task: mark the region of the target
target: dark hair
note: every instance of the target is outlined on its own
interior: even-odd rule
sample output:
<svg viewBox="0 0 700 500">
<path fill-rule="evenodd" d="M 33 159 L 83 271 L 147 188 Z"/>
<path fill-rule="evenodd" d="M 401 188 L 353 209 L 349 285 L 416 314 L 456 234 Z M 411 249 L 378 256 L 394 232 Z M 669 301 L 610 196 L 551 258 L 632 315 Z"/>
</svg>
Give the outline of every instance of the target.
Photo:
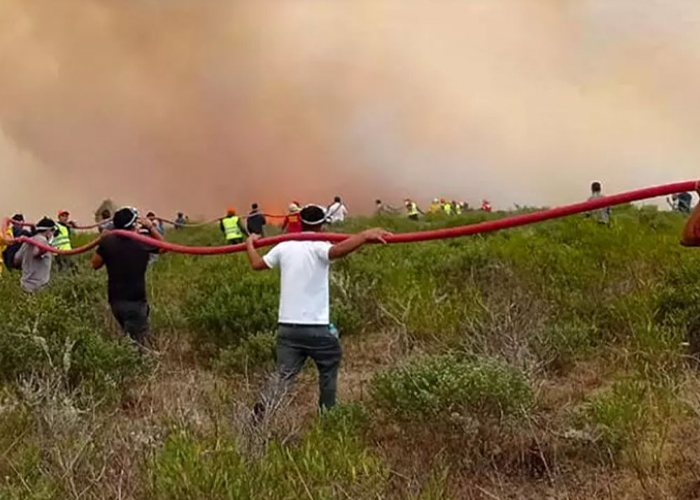
<svg viewBox="0 0 700 500">
<path fill-rule="evenodd" d="M 376 199 L 375 202 L 376 204 L 380 204 L 382 203 L 380 199 Z"/>
<path fill-rule="evenodd" d="M 600 192 L 602 188 L 601 187 L 601 183 L 596 181 L 591 184 L 591 188 L 592 192 Z"/>
<path fill-rule="evenodd" d="M 155 217 L 155 213 L 151 211 L 149 212 L 148 212 L 146 216 L 149 217 Z"/>
<path fill-rule="evenodd" d="M 137 213 L 132 209 L 127 207 L 121 209 L 116 212 L 113 219 L 114 227 L 121 230 L 133 228 L 136 222 L 137 218 Z"/>
<path fill-rule="evenodd" d="M 37 232 L 48 231 L 53 231 L 56 227 L 56 223 L 51 219 L 47 217 L 43 217 L 36 225 L 35 228 Z"/>
<path fill-rule="evenodd" d="M 334 199 L 334 202 L 341 203 L 342 201 L 341 202 L 341 198 L 340 196 L 336 196 Z"/>
<path fill-rule="evenodd" d="M 251 206 L 252 210 L 257 210 L 259 208 L 257 203 L 253 203 Z"/>
<path fill-rule="evenodd" d="M 179 212 L 178 211 L 177 216 L 180 217 L 184 216 L 184 213 L 183 212 Z"/>
<path fill-rule="evenodd" d="M 110 210 L 106 209 L 104 209 L 101 213 L 101 217 L 104 219 L 108 219 L 111 217 L 111 213 Z"/>
<path fill-rule="evenodd" d="M 12 220 L 14 220 L 20 222 L 24 222 L 24 218 L 23 214 L 18 213 L 12 216 Z"/>
<path fill-rule="evenodd" d="M 300 216 L 302 224 L 302 229 L 305 231 L 319 231 L 322 227 L 326 220 L 326 214 L 323 208 L 314 205 L 310 205 L 303 208 L 300 213 Z"/>
</svg>

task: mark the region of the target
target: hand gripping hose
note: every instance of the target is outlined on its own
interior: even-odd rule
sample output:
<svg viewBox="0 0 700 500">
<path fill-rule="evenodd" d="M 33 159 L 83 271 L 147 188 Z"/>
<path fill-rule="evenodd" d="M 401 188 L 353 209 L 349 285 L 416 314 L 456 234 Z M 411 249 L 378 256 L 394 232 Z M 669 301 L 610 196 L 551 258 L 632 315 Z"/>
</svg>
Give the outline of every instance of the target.
<svg viewBox="0 0 700 500">
<path fill-rule="evenodd" d="M 700 181 L 686 181 L 647 188 L 599 198 L 579 203 L 491 221 L 451 228 L 417 232 L 393 234 L 386 238 L 387 244 L 404 243 L 454 238 L 517 227 L 603 208 L 697 189 Z M 190 247 L 157 240 L 128 231 L 115 230 L 110 232 L 136 240 L 167 251 L 192 255 L 215 255 L 233 253 L 244 251 L 246 247 L 245 243 L 233 245 L 209 247 Z M 350 238 L 350 234 L 304 232 L 265 238 L 256 241 L 255 247 L 271 246 L 285 241 L 327 241 L 335 243 Z M 74 255 L 84 253 L 98 245 L 100 238 L 84 246 L 68 251 L 58 250 L 50 246 L 36 242 L 26 237 L 20 237 L 16 241 L 29 243 L 46 251 L 62 255 Z M 12 220 L 5 218 L 2 225 L 2 235 L 6 234 L 8 227 Z M 10 244 L 15 239 L 9 239 Z"/>
</svg>

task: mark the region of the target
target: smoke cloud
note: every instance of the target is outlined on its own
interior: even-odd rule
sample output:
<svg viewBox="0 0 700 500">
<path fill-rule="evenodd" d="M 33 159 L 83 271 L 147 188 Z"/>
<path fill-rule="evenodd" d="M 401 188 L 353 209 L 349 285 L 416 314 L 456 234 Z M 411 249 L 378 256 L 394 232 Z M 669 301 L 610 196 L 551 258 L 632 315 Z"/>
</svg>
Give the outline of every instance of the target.
<svg viewBox="0 0 700 500">
<path fill-rule="evenodd" d="M 395 202 L 408 195 L 423 202 L 438 195 L 477 203 L 484 196 L 502 208 L 517 203 L 550 205 L 576 201 L 586 196 L 589 182 L 600 179 L 608 192 L 697 177 L 700 154 L 700 6 L 695 0 L 548 0 L 325 2 L 297 0 L 223 2 L 219 0 L 5 0 L 0 5 L 0 172 L 2 176 L 1 214 L 22 210 L 34 216 L 67 208 L 84 220 L 105 197 L 169 215 L 180 208 L 194 215 L 218 215 L 230 204 L 244 210 L 252 200 L 279 211 L 291 198 L 324 203 L 341 193 L 355 210 L 368 209 L 376 196 Z"/>
</svg>

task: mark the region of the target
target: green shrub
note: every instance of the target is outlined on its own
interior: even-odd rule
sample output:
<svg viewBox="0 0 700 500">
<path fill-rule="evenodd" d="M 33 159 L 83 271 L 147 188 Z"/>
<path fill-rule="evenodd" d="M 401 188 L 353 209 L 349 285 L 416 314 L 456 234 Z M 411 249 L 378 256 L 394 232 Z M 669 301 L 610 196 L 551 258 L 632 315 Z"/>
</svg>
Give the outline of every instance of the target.
<svg viewBox="0 0 700 500">
<path fill-rule="evenodd" d="M 576 361 L 589 357 L 602 342 L 602 334 L 595 324 L 571 318 L 553 322 L 531 339 L 530 344 L 545 369 L 562 374 L 574 367 Z"/>
<path fill-rule="evenodd" d="M 196 349 L 204 353 L 211 353 L 218 349 L 237 345 L 252 332 L 267 331 L 273 330 L 277 322 L 278 298 L 278 278 L 276 273 L 262 273 L 254 274 L 248 270 L 241 269 L 241 263 L 233 262 L 230 267 L 218 262 L 209 272 L 203 273 L 193 280 L 188 291 L 184 306 L 187 312 L 186 322 L 194 335 L 193 342 Z"/>
<path fill-rule="evenodd" d="M 644 378 L 631 378 L 618 381 L 610 388 L 597 395 L 583 407 L 582 413 L 578 415 L 579 421 L 592 434 L 604 460 L 622 458 L 626 458 L 635 468 L 644 469 L 650 465 L 657 467 L 668 439 L 668 430 L 673 416 L 682 414 L 681 405 L 677 398 L 678 388 L 671 379 L 661 380 L 648 380 Z"/>
<path fill-rule="evenodd" d="M 491 359 L 462 360 L 448 356 L 435 356 L 416 360 L 407 365 L 379 374 L 373 379 L 371 391 L 375 402 L 381 407 L 403 419 L 426 419 L 438 416 L 448 417 L 454 412 L 471 416 L 477 419 L 498 418 L 502 416 L 518 416 L 523 409 L 528 409 L 533 404 L 533 391 L 526 377 L 520 372 Z"/>
<path fill-rule="evenodd" d="M 386 488 L 387 470 L 380 460 L 367 451 L 359 438 L 348 425 L 332 426 L 329 421 L 315 425 L 296 445 L 287 445 L 277 442 L 271 443 L 264 455 L 258 458 L 246 457 L 240 453 L 234 439 L 220 436 L 216 439 L 196 436 L 188 430 L 178 430 L 168 438 L 147 472 L 152 489 L 148 494 L 156 499 L 178 500 L 215 499 L 293 499 L 307 497 L 311 491 L 314 498 L 327 499 L 348 495 L 354 498 L 374 498 Z"/>
<path fill-rule="evenodd" d="M 639 381 L 629 381 L 616 384 L 608 391 L 601 394 L 590 402 L 586 410 L 586 415 L 599 437 L 605 445 L 615 452 L 619 451 L 632 440 L 644 433 L 645 429 L 648 424 L 648 409 L 645 403 L 647 386 Z"/>
<path fill-rule="evenodd" d="M 270 369 L 274 367 L 276 352 L 276 335 L 273 333 L 258 333 L 246 339 L 236 346 L 226 348 L 220 352 L 215 365 L 218 371 L 227 374 L 237 374 Z"/>
</svg>

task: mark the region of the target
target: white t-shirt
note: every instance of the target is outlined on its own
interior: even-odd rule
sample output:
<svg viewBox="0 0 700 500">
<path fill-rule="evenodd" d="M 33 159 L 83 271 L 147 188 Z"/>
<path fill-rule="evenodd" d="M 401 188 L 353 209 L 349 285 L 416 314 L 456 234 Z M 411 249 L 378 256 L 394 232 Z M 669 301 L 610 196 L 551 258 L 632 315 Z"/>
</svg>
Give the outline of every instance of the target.
<svg viewBox="0 0 700 500">
<path fill-rule="evenodd" d="M 281 272 L 281 284 L 279 314 L 279 323 L 310 325 L 329 325 L 329 269 L 330 265 L 329 252 L 332 245 L 328 242 L 318 241 L 288 241 L 277 245 L 268 253 L 263 258 L 267 266 L 272 269 L 279 267 Z"/>
<path fill-rule="evenodd" d="M 329 207 L 328 212 L 328 221 L 331 223 L 339 222 L 343 222 L 348 213 L 346 207 L 341 203 L 335 202 Z"/>
</svg>

